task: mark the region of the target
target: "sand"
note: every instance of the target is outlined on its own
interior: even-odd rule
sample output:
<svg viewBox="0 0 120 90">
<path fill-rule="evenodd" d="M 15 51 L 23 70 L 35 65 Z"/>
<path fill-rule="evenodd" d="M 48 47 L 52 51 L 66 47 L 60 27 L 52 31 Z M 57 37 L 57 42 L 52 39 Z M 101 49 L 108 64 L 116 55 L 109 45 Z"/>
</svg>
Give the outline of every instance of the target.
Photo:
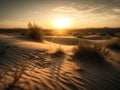
<svg viewBox="0 0 120 90">
<path fill-rule="evenodd" d="M 81 38 L 92 40 L 99 40 L 104 39 L 104 36 L 96 35 L 87 35 L 89 36 L 84 36 Z"/>
<path fill-rule="evenodd" d="M 23 70 L 22 74 L 19 80 L 15 83 L 14 90 L 120 90 L 120 52 L 110 51 L 111 55 L 107 59 L 105 63 L 101 64 L 90 62 L 82 61 L 78 63 L 74 62 L 74 58 L 71 58 L 72 49 L 76 44 L 80 42 L 80 40 L 74 37 L 44 37 L 46 41 L 40 43 L 21 39 L 13 36 L 5 35 L 0 35 L 0 90 L 4 90 L 5 86 L 6 87 L 13 81 L 16 74 L 15 73 L 19 74 L 20 71 Z M 66 55 L 62 57 L 51 57 L 51 52 L 55 52 L 53 51 L 60 46 L 66 53 Z M 88 42 L 88 43 L 91 41 L 82 39 L 81 41 Z M 60 41 L 58 41 L 58 38 L 59 38 Z"/>
</svg>

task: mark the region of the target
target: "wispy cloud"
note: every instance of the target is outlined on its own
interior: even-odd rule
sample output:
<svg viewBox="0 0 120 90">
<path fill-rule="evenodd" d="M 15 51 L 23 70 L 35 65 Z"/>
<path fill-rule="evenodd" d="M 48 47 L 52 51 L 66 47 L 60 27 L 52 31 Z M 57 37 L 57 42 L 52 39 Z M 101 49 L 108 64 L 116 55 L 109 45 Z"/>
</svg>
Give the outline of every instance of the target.
<svg viewBox="0 0 120 90">
<path fill-rule="evenodd" d="M 52 9 L 55 13 L 60 13 L 58 14 L 62 13 L 67 14 L 67 15 L 76 19 L 76 21 L 79 21 L 76 23 L 80 23 L 82 25 L 86 25 L 87 22 L 87 24 L 92 23 L 93 25 L 96 24 L 103 25 L 103 23 L 106 25 L 112 25 L 112 23 L 118 23 L 118 21 L 120 21 L 119 17 L 120 15 L 120 7 L 118 3 L 120 0 L 110 0 L 111 2 L 100 0 L 102 1 L 95 0 L 92 1 L 95 1 L 95 2 L 88 3 L 89 2 L 83 3 L 85 2 L 74 2 L 68 5 L 64 5 L 55 7 Z M 96 1 L 98 1 L 97 2 L 96 4 Z"/>
<path fill-rule="evenodd" d="M 75 3 L 73 4 L 72 4 L 68 6 L 62 6 L 54 8 L 53 11 L 62 12 L 78 12 L 76 13 L 81 12 L 90 12 L 95 10 L 98 9 L 102 8 L 104 6 L 95 6 L 87 5 L 81 6 L 83 5 L 77 5 L 79 4 Z"/>
<path fill-rule="evenodd" d="M 53 9 L 53 11 L 60 12 L 69 12 L 67 13 L 72 12 L 78 12 L 78 10 L 72 7 L 66 6 L 59 6 L 61 7 L 57 7 Z"/>
<path fill-rule="evenodd" d="M 113 12 L 120 13 L 120 8 L 116 8 L 112 10 L 115 11 Z"/>
<path fill-rule="evenodd" d="M 114 3 L 120 4 L 120 0 L 113 0 Z"/>
<path fill-rule="evenodd" d="M 116 3 L 120 1 L 120 0 L 109 0 L 113 3 L 108 3 L 110 2 L 106 3 L 105 2 L 103 3 L 102 1 L 98 3 L 95 3 L 95 2 L 91 4 L 87 3 L 89 4 L 85 4 L 81 3 L 83 4 L 76 2 L 74 2 L 69 5 L 56 7 L 53 9 L 53 11 L 58 12 L 64 13 L 68 13 L 72 15 L 73 14 L 79 16 L 82 14 L 84 14 L 84 16 L 92 16 L 90 15 L 96 16 L 94 15 L 99 16 L 101 15 L 101 18 L 103 14 L 104 17 L 109 15 L 110 17 L 110 14 L 112 18 L 112 15 L 117 16 L 115 17 L 119 16 L 115 14 L 118 13 L 120 14 L 120 6 L 118 4 L 114 4 Z M 93 0 L 95 1 L 97 0 Z"/>
</svg>

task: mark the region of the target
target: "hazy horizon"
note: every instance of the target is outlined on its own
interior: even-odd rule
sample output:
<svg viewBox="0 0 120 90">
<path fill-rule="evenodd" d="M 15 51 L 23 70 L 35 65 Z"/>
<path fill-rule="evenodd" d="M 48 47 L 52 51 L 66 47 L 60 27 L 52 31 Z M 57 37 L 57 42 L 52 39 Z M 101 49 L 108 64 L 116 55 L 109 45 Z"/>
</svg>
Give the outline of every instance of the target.
<svg viewBox="0 0 120 90">
<path fill-rule="evenodd" d="M 0 28 L 26 28 L 28 23 L 29 22 L 36 23 L 37 25 L 47 29 L 51 29 L 56 27 L 75 28 L 91 28 L 114 27 L 120 27 L 120 23 L 119 25 L 120 20 L 119 15 L 120 17 L 120 0 L 78 0 L 11 0 L 13 1 L 7 0 L 1 0 L 0 3 L 0 14 L 1 12 L 0 19 Z M 66 21 L 65 25 L 63 26 L 58 25 L 60 24 L 65 21 Z M 61 21 L 56 19 L 64 19 Z M 56 24 L 57 21 L 57 26 Z"/>
</svg>

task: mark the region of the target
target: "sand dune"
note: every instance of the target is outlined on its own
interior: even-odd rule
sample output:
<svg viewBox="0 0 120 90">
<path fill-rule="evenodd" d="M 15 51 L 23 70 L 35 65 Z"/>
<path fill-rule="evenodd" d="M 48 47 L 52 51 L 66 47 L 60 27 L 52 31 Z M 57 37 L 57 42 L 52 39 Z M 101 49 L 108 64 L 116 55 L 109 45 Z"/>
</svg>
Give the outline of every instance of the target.
<svg viewBox="0 0 120 90">
<path fill-rule="evenodd" d="M 79 43 L 79 39 L 74 37 L 62 36 L 45 36 L 44 39 L 48 41 L 60 44 L 67 45 L 75 45 Z"/>
<path fill-rule="evenodd" d="M 71 38 L 65 37 L 61 39 L 59 38 L 60 39 L 59 43 L 57 38 L 55 41 L 41 43 L 29 41 L 24 40 L 13 37 L 15 36 L 0 35 L 0 90 L 2 90 L 13 81 L 15 73 L 18 71 L 16 70 L 21 70 L 21 67 L 25 67 L 24 72 L 23 72 L 21 77 L 15 84 L 15 90 L 120 90 L 120 70 L 118 66 L 120 65 L 120 58 L 115 58 L 120 56 L 119 53 L 114 52 L 111 56 L 117 56 L 111 59 L 109 57 L 108 59 L 105 63 L 101 64 L 94 63 L 92 62 L 88 62 L 82 61 L 78 63 L 74 62 L 70 55 L 66 55 L 63 57 L 55 58 L 57 57 L 53 57 L 48 53 L 51 49 L 51 44 L 55 48 L 60 45 L 52 43 L 56 41 L 56 42 L 61 44 L 63 49 L 70 49 L 80 41 L 76 38 Z M 50 41 L 49 38 L 47 37 L 44 39 Z"/>
<path fill-rule="evenodd" d="M 87 35 L 89 36 L 84 36 L 81 38 L 92 40 L 99 40 L 104 39 L 104 36 L 96 35 Z"/>
<path fill-rule="evenodd" d="M 47 41 L 59 44 L 66 45 L 76 45 L 80 43 L 80 42 L 87 43 L 91 43 L 93 41 L 86 39 L 79 39 L 75 37 L 69 36 L 46 36 L 43 38 Z"/>
</svg>

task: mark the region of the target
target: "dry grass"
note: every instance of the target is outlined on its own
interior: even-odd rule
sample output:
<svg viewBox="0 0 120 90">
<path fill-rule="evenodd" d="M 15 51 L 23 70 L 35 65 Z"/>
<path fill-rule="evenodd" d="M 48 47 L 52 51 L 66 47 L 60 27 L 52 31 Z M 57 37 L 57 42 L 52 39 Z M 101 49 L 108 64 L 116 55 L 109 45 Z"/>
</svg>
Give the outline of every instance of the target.
<svg viewBox="0 0 120 90">
<path fill-rule="evenodd" d="M 28 23 L 30 24 L 28 24 L 28 28 L 24 33 L 24 35 L 27 36 L 27 37 L 37 41 L 41 41 L 39 42 L 43 41 L 43 37 L 42 28 L 40 28 L 35 24 Z"/>
<path fill-rule="evenodd" d="M 61 57 L 65 55 L 65 54 L 64 50 L 60 47 L 56 49 L 54 53 L 52 53 L 52 56 L 57 57 Z"/>
<path fill-rule="evenodd" d="M 111 49 L 120 50 L 120 38 L 114 38 L 116 39 L 112 39 L 108 41 L 106 41 L 105 45 L 106 47 Z"/>
<path fill-rule="evenodd" d="M 95 61 L 100 62 L 105 60 L 105 56 L 108 55 L 108 51 L 106 51 L 106 49 L 99 46 L 95 44 L 93 45 L 87 45 L 84 43 L 80 43 L 80 44 L 76 46 L 73 50 L 74 54 L 73 57 L 77 59 L 82 60 Z"/>
</svg>

